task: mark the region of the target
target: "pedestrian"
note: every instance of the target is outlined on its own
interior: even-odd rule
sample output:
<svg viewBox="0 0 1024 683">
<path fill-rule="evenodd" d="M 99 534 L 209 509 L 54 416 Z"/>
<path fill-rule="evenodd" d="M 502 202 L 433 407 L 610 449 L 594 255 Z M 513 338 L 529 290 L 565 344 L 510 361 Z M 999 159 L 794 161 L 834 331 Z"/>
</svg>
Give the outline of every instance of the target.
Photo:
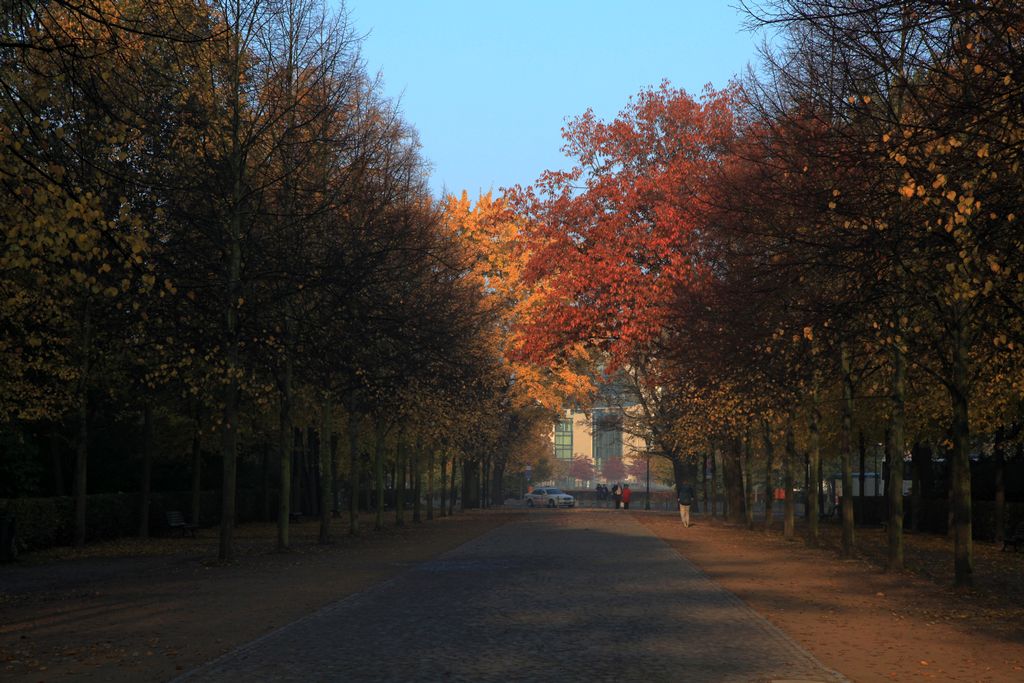
<svg viewBox="0 0 1024 683">
<path fill-rule="evenodd" d="M 621 491 L 620 487 L 618 483 L 613 486 L 611 491 L 615 509 L 619 509 L 621 505 Z"/>
<path fill-rule="evenodd" d="M 695 493 L 693 488 L 685 479 L 680 485 L 678 489 L 678 501 L 681 520 L 684 526 L 688 528 L 690 525 L 690 509 L 695 497 Z"/>
<path fill-rule="evenodd" d="M 624 509 L 629 509 L 629 505 L 631 498 L 631 490 L 628 484 L 625 484 L 622 491 L 621 495 L 622 505 Z"/>
</svg>

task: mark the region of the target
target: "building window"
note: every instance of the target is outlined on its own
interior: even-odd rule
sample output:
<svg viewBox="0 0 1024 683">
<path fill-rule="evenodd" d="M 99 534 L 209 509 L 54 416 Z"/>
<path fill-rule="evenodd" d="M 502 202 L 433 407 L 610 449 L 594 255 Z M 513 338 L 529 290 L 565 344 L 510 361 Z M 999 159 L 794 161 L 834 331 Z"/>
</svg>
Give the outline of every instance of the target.
<svg viewBox="0 0 1024 683">
<path fill-rule="evenodd" d="M 623 451 L 622 415 L 618 410 L 595 409 L 593 415 L 593 450 L 595 463 L 599 469 L 610 458 L 622 459 Z"/>
<path fill-rule="evenodd" d="M 556 425 L 555 429 L 554 450 L 556 459 L 565 460 L 571 460 L 573 453 L 573 422 L 571 418 L 568 419 L 561 419 Z"/>
</svg>

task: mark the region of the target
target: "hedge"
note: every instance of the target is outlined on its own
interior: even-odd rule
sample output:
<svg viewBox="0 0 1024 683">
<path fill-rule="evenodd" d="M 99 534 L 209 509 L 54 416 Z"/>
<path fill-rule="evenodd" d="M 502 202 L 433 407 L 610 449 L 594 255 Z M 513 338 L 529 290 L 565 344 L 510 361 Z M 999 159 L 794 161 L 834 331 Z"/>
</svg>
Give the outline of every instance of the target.
<svg viewBox="0 0 1024 683">
<path fill-rule="evenodd" d="M 24 551 L 39 550 L 51 547 L 72 545 L 74 536 L 74 502 L 72 497 L 0 499 L 0 512 L 14 515 L 16 519 L 16 532 L 19 548 Z M 86 514 L 86 542 L 93 542 L 137 535 L 140 493 L 112 493 L 87 495 Z M 151 495 L 150 510 L 150 533 L 159 534 L 166 528 L 165 513 L 170 510 L 180 510 L 188 516 L 191 508 L 191 493 L 187 491 L 172 492 L 156 492 Z M 238 490 L 236 519 L 240 522 L 256 521 L 263 517 L 262 492 L 254 490 Z M 220 518 L 220 491 L 202 491 L 200 497 L 200 526 L 218 525 Z M 269 508 L 276 511 L 276 499 L 271 499 Z"/>
</svg>

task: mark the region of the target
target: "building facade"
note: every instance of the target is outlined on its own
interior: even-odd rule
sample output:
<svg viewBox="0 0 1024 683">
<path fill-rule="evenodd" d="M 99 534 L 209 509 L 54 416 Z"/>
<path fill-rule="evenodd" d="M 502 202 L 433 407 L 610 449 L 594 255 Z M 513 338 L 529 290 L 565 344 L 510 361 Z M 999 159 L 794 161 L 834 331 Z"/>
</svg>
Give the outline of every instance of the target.
<svg viewBox="0 0 1024 683">
<path fill-rule="evenodd" d="M 615 470 L 614 460 L 627 467 L 629 463 L 646 452 L 646 445 L 642 439 L 626 432 L 623 428 L 624 409 L 620 407 L 604 405 L 594 407 L 587 411 L 576 409 L 565 409 L 554 428 L 552 434 L 552 444 L 555 461 L 556 481 L 562 486 L 590 488 L 600 482 L 634 481 L 627 475 L 607 476 L 606 465 L 613 463 L 608 469 Z M 589 463 L 588 468 L 580 463 Z"/>
</svg>

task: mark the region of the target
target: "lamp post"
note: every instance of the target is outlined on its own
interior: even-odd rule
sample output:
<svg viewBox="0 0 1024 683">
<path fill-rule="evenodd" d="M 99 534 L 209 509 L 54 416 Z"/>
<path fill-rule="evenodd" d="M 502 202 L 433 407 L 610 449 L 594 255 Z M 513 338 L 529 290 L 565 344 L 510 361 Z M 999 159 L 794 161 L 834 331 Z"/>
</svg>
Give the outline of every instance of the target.
<svg viewBox="0 0 1024 683">
<path fill-rule="evenodd" d="M 645 505 L 645 510 L 651 510 L 650 497 L 650 460 L 651 456 L 649 447 L 646 452 L 646 482 Z"/>
</svg>

